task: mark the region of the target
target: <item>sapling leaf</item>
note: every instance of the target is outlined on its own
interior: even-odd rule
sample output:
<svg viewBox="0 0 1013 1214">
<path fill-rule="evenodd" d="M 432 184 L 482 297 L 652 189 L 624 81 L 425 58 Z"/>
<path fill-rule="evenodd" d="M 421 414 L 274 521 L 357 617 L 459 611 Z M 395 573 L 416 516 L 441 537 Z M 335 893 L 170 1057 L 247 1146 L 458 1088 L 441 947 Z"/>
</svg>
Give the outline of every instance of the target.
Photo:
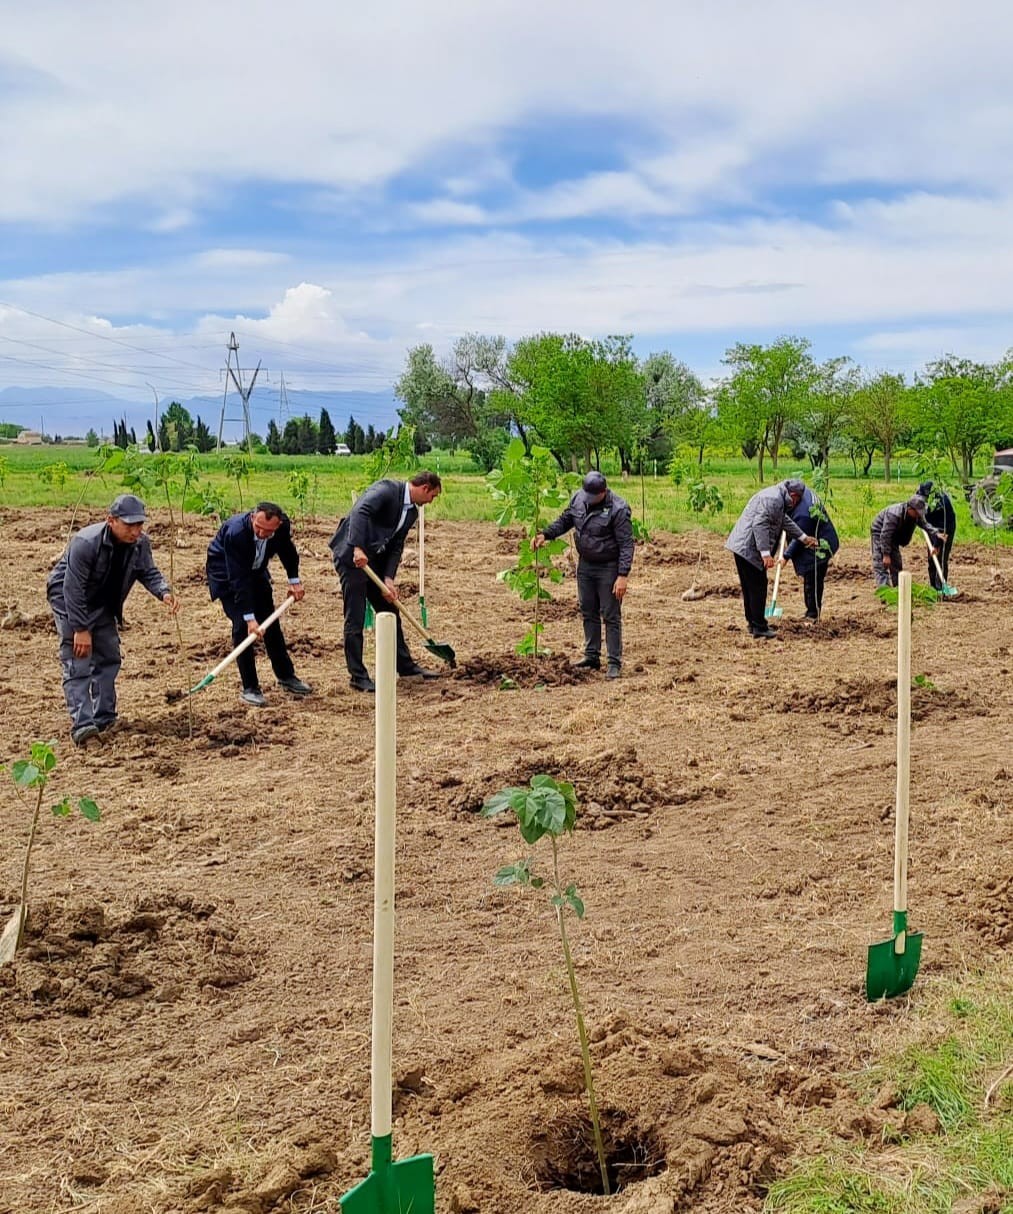
<svg viewBox="0 0 1013 1214">
<path fill-rule="evenodd" d="M 100 820 L 101 813 L 98 805 L 91 798 L 83 797 L 79 799 L 78 806 L 81 813 L 89 822 L 96 822 Z"/>
<path fill-rule="evenodd" d="M 494 877 L 494 884 L 498 886 L 506 886 L 520 884 L 531 884 L 530 864 L 529 860 L 522 860 L 512 865 L 508 865 L 499 869 Z"/>
<path fill-rule="evenodd" d="M 484 817 L 491 817 L 514 807 L 514 803 L 518 795 L 522 798 L 526 797 L 526 790 L 522 788 L 508 787 L 488 797 L 481 808 L 480 815 Z"/>
<path fill-rule="evenodd" d="M 33 787 L 43 778 L 43 774 L 37 766 L 29 760 L 18 760 L 13 763 L 11 769 L 14 782 L 20 787 L 25 788 Z"/>
<path fill-rule="evenodd" d="M 53 814 L 60 817 L 68 817 L 71 812 L 71 805 L 69 797 L 65 797 L 62 801 L 52 805 L 51 809 Z"/>
</svg>

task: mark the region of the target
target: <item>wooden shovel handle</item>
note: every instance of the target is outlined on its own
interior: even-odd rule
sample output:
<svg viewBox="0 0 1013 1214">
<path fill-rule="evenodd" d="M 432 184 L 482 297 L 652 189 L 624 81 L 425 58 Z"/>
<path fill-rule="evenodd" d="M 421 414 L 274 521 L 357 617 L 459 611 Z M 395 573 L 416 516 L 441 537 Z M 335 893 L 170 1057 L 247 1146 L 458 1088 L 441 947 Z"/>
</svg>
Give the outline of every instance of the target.
<svg viewBox="0 0 1013 1214">
<path fill-rule="evenodd" d="M 211 679 L 215 678 L 232 662 L 258 639 L 258 634 L 250 633 L 244 640 L 229 653 L 210 673 Z M 295 600 L 290 594 L 282 602 L 267 618 L 258 624 L 258 628 L 263 631 L 277 620 L 291 605 Z"/>
<path fill-rule="evenodd" d="M 405 620 L 412 626 L 425 641 L 431 642 L 432 638 L 419 622 L 407 611 L 398 600 L 388 600 L 401 616 Z M 364 572 L 386 596 L 387 590 L 386 585 L 370 567 L 367 565 L 362 567 Z"/>
<path fill-rule="evenodd" d="M 782 566 L 780 562 L 784 552 L 785 547 L 786 533 L 782 532 L 777 553 L 777 562 L 775 568 L 775 573 L 773 586 L 772 603 L 776 603 Z"/>
<path fill-rule="evenodd" d="M 897 674 L 897 761 L 895 830 L 894 912 L 907 912 L 907 873 L 910 782 L 911 652 L 912 574 L 902 570 L 898 580 L 898 651 Z"/>
</svg>

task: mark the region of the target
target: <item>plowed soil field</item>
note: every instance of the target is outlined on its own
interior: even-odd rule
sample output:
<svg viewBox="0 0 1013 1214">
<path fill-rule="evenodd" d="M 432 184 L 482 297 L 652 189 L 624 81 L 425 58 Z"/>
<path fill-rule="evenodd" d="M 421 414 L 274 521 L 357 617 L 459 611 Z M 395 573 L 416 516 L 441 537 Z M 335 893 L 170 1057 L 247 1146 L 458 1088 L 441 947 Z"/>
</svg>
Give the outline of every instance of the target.
<svg viewBox="0 0 1013 1214">
<path fill-rule="evenodd" d="M 829 575 L 825 621 L 805 626 L 800 586 L 787 570 L 778 640 L 756 643 L 745 634 L 731 559 L 715 536 L 662 536 L 639 550 L 624 611 L 627 664 L 618 683 L 566 668 L 581 649 L 574 583 L 568 576 L 545 616 L 550 657 L 534 665 L 514 656 L 525 609 L 493 575 L 509 562 L 510 534 L 442 520 L 427 527 L 427 595 L 432 633 L 455 647 L 462 665 L 436 682 L 400 684 L 394 1069 L 395 1157 L 434 1153 L 440 1214 L 742 1213 L 761 1209 L 765 1187 L 819 1128 L 876 1139 L 884 1113 L 858 1106 L 845 1077 L 905 1040 L 914 1006 L 932 981 L 984 963 L 1013 944 L 1010 821 L 1013 775 L 1008 742 L 1013 680 L 1013 582 L 1007 553 L 996 577 L 987 548 L 958 546 L 950 576 L 964 597 L 915 613 L 912 796 L 910 908 L 925 941 L 921 974 L 909 999 L 868 1006 L 862 992 L 867 944 L 889 935 L 893 858 L 895 617 L 873 598 L 864 545 L 845 545 Z M 63 543 L 64 513 L 6 511 L 0 586 L 0 759 L 23 757 L 32 739 L 58 739 L 55 795 L 89 793 L 103 809 L 101 822 L 43 820 L 33 865 L 27 947 L 0 974 L 0 1211 L 103 1214 L 328 1211 L 369 1169 L 369 1052 L 372 901 L 373 700 L 349 688 L 341 654 L 342 606 L 322 524 L 296 526 L 307 596 L 283 621 L 298 668 L 316 694 L 300 701 L 283 695 L 260 656 L 268 709 L 242 706 L 232 670 L 190 702 L 178 696 L 229 650 L 228 624 L 202 582 L 210 523 L 194 522 L 172 554 L 184 642 L 181 654 L 168 613 L 138 586 L 128 601 L 118 729 L 80 751 L 71 747 L 43 582 Z M 608 1201 L 573 1189 L 592 1182 L 577 1045 L 551 909 L 539 893 L 493 887 L 492 873 L 525 853 L 515 827 L 478 816 L 485 796 L 542 770 L 574 780 L 582 811 L 562 857 L 588 908 L 571 931 L 619 1194 Z M 0 912 L 14 910 L 29 816 L 6 775 L 0 810 Z M 168 573 L 171 534 L 159 516 L 150 528 L 159 565 Z M 409 549 L 400 580 L 417 581 L 416 553 Z M 694 577 L 706 597 L 680 599 Z"/>
</svg>

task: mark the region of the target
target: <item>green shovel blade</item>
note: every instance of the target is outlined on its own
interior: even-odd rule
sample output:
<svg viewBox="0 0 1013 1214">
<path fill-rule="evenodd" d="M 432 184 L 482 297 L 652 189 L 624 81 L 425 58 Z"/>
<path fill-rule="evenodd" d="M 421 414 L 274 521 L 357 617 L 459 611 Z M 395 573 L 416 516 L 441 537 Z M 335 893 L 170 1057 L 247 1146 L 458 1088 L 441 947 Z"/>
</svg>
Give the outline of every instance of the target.
<svg viewBox="0 0 1013 1214">
<path fill-rule="evenodd" d="M 773 603 L 765 609 L 765 618 L 779 618 L 783 616 L 783 609 L 777 606 L 776 603 Z"/>
<path fill-rule="evenodd" d="M 424 628 L 428 629 L 429 625 L 427 607 L 424 596 L 419 595 L 419 609 L 421 622 Z"/>
<path fill-rule="evenodd" d="M 214 676 L 210 673 L 206 675 L 196 684 L 189 690 L 188 695 L 191 695 L 209 686 L 214 680 Z"/>
<path fill-rule="evenodd" d="M 449 644 L 428 640 L 426 643 L 426 649 L 445 662 L 453 669 L 457 667 L 456 655 L 453 649 Z"/>
<path fill-rule="evenodd" d="M 923 937 L 921 933 L 906 933 L 906 913 L 894 912 L 894 935 L 891 939 L 871 945 L 868 951 L 866 993 L 868 1001 L 873 1002 L 884 997 L 891 998 L 904 993 L 912 987 L 919 968 Z M 903 951 L 897 952 L 898 938 L 904 934 Z"/>
<path fill-rule="evenodd" d="M 391 1163 L 391 1141 L 389 1137 L 373 1141 L 373 1169 L 367 1178 L 341 1197 L 339 1203 L 342 1214 L 435 1214 L 435 1188 L 433 1156 L 429 1154 L 419 1155 Z"/>
<path fill-rule="evenodd" d="M 375 621 L 375 610 L 368 601 L 365 608 L 364 631 L 369 631 L 373 630 Z"/>
</svg>

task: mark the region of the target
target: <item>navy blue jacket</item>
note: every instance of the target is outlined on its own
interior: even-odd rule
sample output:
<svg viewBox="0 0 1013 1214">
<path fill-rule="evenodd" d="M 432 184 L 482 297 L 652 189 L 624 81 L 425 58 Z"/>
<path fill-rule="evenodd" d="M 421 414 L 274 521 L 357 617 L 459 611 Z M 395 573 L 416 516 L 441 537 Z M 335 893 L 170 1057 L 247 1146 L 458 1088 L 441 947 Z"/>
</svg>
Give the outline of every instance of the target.
<svg viewBox="0 0 1013 1214">
<path fill-rule="evenodd" d="M 289 579 L 298 579 L 299 557 L 291 536 L 291 523 L 285 515 L 280 527 L 267 539 L 264 564 L 255 571 L 253 565 L 256 558 L 256 542 L 253 530 L 252 511 L 233 516 L 224 522 L 208 548 L 206 570 L 208 587 L 212 601 L 228 595 L 234 599 L 245 615 L 254 613 L 253 584 L 255 578 L 268 578 L 267 565 L 272 555 L 277 555 L 285 569 Z"/>
<path fill-rule="evenodd" d="M 818 500 L 823 514 L 830 514 L 822 500 L 816 498 L 811 489 L 807 487 L 798 505 L 790 516 L 805 534 L 816 536 L 821 540 L 826 540 L 830 547 L 830 556 L 835 555 L 841 544 L 832 520 L 814 517 L 810 512 L 814 502 Z M 806 548 L 799 539 L 793 539 L 785 549 L 785 558 L 791 560 L 798 575 L 803 576 L 813 571 L 817 562 L 817 549 Z"/>
<path fill-rule="evenodd" d="M 341 520 L 329 543 L 335 565 L 352 566 L 354 549 L 358 546 L 367 554 L 371 568 L 383 579 L 395 577 L 401 559 L 406 536 L 418 519 L 418 508 L 412 504 L 408 509 L 402 526 L 398 527 L 405 501 L 406 482 L 389 479 L 383 479 L 372 484 L 358 497 L 347 516 Z"/>
</svg>

